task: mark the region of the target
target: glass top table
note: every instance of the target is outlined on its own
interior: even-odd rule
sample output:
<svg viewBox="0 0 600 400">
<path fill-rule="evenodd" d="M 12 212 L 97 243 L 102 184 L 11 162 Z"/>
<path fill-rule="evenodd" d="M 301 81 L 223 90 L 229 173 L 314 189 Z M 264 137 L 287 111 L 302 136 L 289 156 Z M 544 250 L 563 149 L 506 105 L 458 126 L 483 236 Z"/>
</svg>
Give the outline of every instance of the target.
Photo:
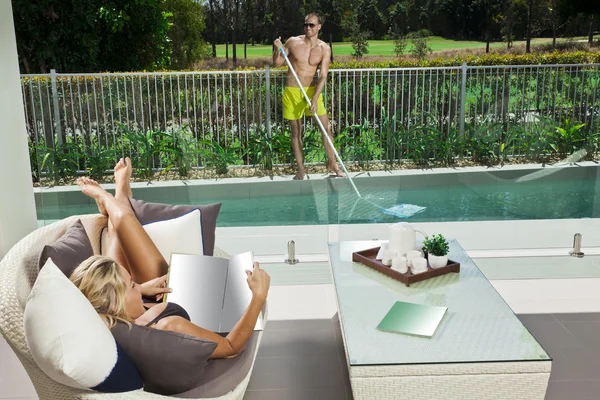
<svg viewBox="0 0 600 400">
<path fill-rule="evenodd" d="M 444 363 L 550 361 L 550 357 L 525 327 L 461 247 L 456 240 L 449 240 L 449 259 L 460 262 L 460 273 L 451 273 L 413 284 L 409 287 L 372 269 L 352 260 L 352 253 L 380 246 L 381 241 L 361 241 L 329 243 L 329 253 L 343 334 L 350 366 L 404 365 Z M 396 301 L 448 307 L 447 312 L 431 338 L 379 331 L 375 329 Z"/>
</svg>

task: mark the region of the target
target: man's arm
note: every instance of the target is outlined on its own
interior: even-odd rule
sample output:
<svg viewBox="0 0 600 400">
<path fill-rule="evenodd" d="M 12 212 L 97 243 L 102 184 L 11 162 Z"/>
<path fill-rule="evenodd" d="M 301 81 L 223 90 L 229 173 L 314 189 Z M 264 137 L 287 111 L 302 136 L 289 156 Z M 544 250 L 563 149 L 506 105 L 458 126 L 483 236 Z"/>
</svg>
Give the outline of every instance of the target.
<svg viewBox="0 0 600 400">
<path fill-rule="evenodd" d="M 281 45 L 282 47 L 281 36 L 274 41 L 274 46 L 275 46 L 272 57 L 272 62 L 274 67 L 278 67 L 282 65 L 285 61 L 279 49 L 280 49 Z M 284 50 L 289 57 L 289 52 L 288 43 L 291 41 L 288 39 L 284 48 Z"/>
<path fill-rule="evenodd" d="M 323 54 L 323 58 L 321 62 L 319 78 L 314 93 L 313 97 L 311 100 L 311 108 L 313 112 L 317 112 L 317 103 L 319 96 L 326 85 L 328 72 L 330 63 L 331 51 L 330 47 L 326 44 L 323 45 L 324 50 Z"/>
</svg>

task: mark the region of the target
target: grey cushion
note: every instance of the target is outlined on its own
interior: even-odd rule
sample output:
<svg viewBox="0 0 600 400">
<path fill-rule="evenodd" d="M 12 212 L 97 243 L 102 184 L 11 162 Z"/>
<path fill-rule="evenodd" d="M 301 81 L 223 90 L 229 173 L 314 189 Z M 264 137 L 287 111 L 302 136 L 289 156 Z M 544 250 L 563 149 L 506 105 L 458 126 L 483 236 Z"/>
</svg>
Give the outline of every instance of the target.
<svg viewBox="0 0 600 400">
<path fill-rule="evenodd" d="M 252 333 L 243 352 L 233 358 L 209 360 L 207 365 L 202 375 L 195 388 L 185 392 L 174 395 L 174 397 L 187 398 L 206 398 L 219 397 L 228 393 L 241 383 L 248 374 L 253 364 L 254 358 L 259 342 L 259 336 L 260 332 L 256 331 Z"/>
<path fill-rule="evenodd" d="M 212 256 L 214 251 L 215 241 L 216 222 L 222 204 L 218 203 L 207 205 L 170 205 L 159 203 L 152 203 L 134 199 L 130 199 L 133 210 L 137 218 L 142 225 L 158 221 L 176 218 L 188 213 L 198 208 L 201 213 L 201 224 L 204 254 Z"/>
<path fill-rule="evenodd" d="M 73 271 L 81 262 L 94 255 L 92 246 L 81 220 L 78 220 L 69 227 L 63 236 L 59 240 L 52 244 L 44 247 L 40 256 L 39 263 L 40 270 L 50 257 L 53 261 L 68 278 Z"/>
<path fill-rule="evenodd" d="M 139 372 L 144 382 L 144 391 L 167 395 L 187 391 L 198 386 L 207 365 L 207 360 L 217 347 L 217 343 L 183 334 L 169 331 L 164 331 L 137 325 L 132 325 L 130 329 L 126 324 L 119 322 L 111 330 L 117 342 L 123 349 Z"/>
</svg>

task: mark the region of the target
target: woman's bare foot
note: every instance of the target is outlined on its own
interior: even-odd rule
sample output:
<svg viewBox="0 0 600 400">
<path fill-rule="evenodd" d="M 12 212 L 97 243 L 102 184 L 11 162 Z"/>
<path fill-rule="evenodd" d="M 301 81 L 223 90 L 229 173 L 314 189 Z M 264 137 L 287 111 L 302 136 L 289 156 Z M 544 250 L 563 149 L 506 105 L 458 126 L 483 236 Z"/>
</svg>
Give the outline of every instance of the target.
<svg viewBox="0 0 600 400">
<path fill-rule="evenodd" d="M 77 183 L 80 188 L 85 195 L 92 198 L 96 201 L 98 208 L 99 212 L 103 215 L 107 216 L 108 214 L 104 205 L 105 196 L 110 196 L 110 194 L 103 189 L 96 181 L 86 177 L 82 177 L 77 179 Z"/>
<path fill-rule="evenodd" d="M 124 158 L 126 159 L 121 158 L 115 166 L 114 169 L 114 174 L 116 186 L 116 195 L 122 193 L 128 198 L 132 198 L 133 196 L 130 185 L 130 181 L 132 174 L 132 170 L 131 161 L 129 157 Z"/>
</svg>

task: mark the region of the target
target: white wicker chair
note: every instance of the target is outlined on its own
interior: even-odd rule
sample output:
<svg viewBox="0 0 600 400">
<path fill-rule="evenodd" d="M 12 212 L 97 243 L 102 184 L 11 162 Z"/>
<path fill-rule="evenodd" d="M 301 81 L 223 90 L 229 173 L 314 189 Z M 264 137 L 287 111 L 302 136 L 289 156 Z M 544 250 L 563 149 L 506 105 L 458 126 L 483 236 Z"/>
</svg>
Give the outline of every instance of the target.
<svg viewBox="0 0 600 400">
<path fill-rule="evenodd" d="M 107 222 L 106 218 L 98 214 L 94 215 L 73 216 L 36 230 L 24 238 L 12 248 L 0 263 L 0 332 L 16 354 L 26 370 L 33 384 L 40 399 L 166 399 L 170 397 L 150 393 L 140 390 L 122 393 L 109 394 L 80 390 L 63 385 L 51 379 L 37 366 L 30 353 L 26 343 L 23 325 L 24 310 L 27 299 L 38 273 L 38 258 L 44 246 L 54 242 L 60 238 L 71 224 L 80 218 L 90 238 L 95 254 L 100 254 L 100 234 Z M 252 366 L 244 379 L 235 389 L 223 396 L 215 398 L 221 400 L 243 399 L 252 371 Z M 215 256 L 228 257 L 228 255 L 215 247 Z M 259 345 L 263 332 L 259 332 Z M 266 319 L 266 306 L 264 318 Z"/>
</svg>

